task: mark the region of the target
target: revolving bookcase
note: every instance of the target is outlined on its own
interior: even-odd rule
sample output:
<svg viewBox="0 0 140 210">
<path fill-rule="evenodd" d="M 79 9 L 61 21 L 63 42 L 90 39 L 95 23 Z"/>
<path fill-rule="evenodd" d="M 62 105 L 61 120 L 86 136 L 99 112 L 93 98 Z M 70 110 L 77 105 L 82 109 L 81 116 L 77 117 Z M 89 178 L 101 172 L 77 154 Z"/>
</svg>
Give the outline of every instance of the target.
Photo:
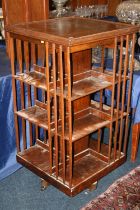
<svg viewBox="0 0 140 210">
<path fill-rule="evenodd" d="M 89 188 L 101 178 L 120 165 L 125 162 L 127 146 L 131 91 L 135 37 L 138 27 L 130 25 L 77 17 L 60 18 L 15 25 L 8 28 L 7 29 L 10 34 L 10 48 L 14 105 L 16 137 L 17 151 L 17 161 L 47 182 L 53 185 L 70 196 L 74 196 L 83 190 Z M 92 64 L 92 48 L 100 48 L 101 56 L 99 65 Z M 112 58 L 112 68 L 110 71 L 106 66 L 106 52 L 110 47 L 113 53 Z M 109 94 L 111 99 L 109 103 L 105 100 L 107 94 Z"/>
</svg>

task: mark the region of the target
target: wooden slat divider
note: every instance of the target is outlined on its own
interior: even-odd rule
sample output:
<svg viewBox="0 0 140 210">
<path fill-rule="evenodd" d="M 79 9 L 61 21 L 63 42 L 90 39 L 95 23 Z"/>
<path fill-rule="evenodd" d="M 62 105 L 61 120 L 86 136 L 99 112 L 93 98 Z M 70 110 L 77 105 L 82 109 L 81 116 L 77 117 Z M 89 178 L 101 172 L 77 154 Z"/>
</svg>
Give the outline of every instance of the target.
<svg viewBox="0 0 140 210">
<path fill-rule="evenodd" d="M 22 41 L 17 39 L 16 38 L 16 43 L 17 57 L 18 65 L 20 73 L 24 72 L 23 71 L 23 58 L 22 49 L 23 51 L 22 45 Z"/>
<path fill-rule="evenodd" d="M 46 98 L 46 91 L 44 90 L 42 90 L 42 102 L 38 101 L 35 102 L 39 104 L 38 105 L 44 109 L 48 110 L 47 109 Z M 44 128 L 44 143 L 48 144 L 47 143 L 46 130 Z"/>
<path fill-rule="evenodd" d="M 115 44 L 113 56 L 113 79 L 112 84 L 113 82 L 112 89 L 111 104 L 111 120 L 109 134 L 109 151 L 108 149 L 109 155 L 108 153 L 109 160 L 110 162 L 111 156 L 112 147 L 113 131 L 113 121 L 114 111 L 114 107 L 115 91 L 115 87 L 116 71 L 116 63 L 117 47 L 118 37 L 115 37 L 114 40 Z"/>
<path fill-rule="evenodd" d="M 16 85 L 16 81 L 14 77 L 12 77 L 12 81 L 13 95 L 14 101 L 13 99 L 14 109 L 14 113 L 15 129 L 16 141 L 17 153 L 19 153 L 21 151 L 20 144 L 19 127 L 18 118 L 16 114 L 17 108 L 17 98 Z M 12 75 L 15 75 L 16 74 L 15 63 L 15 49 L 14 44 L 15 46 L 15 40 L 12 38 L 10 38 L 10 50 L 11 48 L 10 52 L 11 64 Z"/>
<path fill-rule="evenodd" d="M 49 84 L 50 80 L 49 69 L 49 43 L 47 42 L 45 43 L 46 51 L 46 78 L 47 94 L 47 102 L 48 118 L 48 135 L 49 151 L 49 160 L 50 164 L 49 167 L 50 175 L 52 175 L 52 170 L 53 164 L 52 157 L 53 159 L 52 143 L 51 128 L 50 123 L 51 125 L 51 110 L 50 106 L 51 102 L 50 97 L 50 88 Z"/>
<path fill-rule="evenodd" d="M 17 39 L 16 40 L 16 44 L 17 56 L 17 60 L 20 73 L 24 72 L 23 71 L 23 62 L 22 49 L 23 51 L 22 45 L 22 41 Z M 25 94 L 24 87 L 25 89 L 23 81 L 20 81 L 20 87 L 21 103 L 21 109 L 24 109 L 25 107 Z M 23 142 L 23 149 L 25 150 L 27 148 L 26 135 L 26 122 L 22 117 L 22 126 Z"/>
<path fill-rule="evenodd" d="M 132 57 L 128 57 L 131 59 L 131 63 L 129 60 L 127 66 L 127 73 L 128 71 L 128 65 L 129 67 L 129 69 L 130 73 L 129 71 L 130 77 L 129 84 L 128 93 L 127 106 L 126 104 L 127 108 L 126 107 L 127 111 L 126 122 L 125 128 L 124 143 L 123 152 L 126 154 L 127 143 L 128 135 L 129 118 L 130 108 L 131 92 L 132 88 L 132 77 L 134 65 L 134 56 L 135 50 L 134 52 L 135 48 L 135 40 L 136 36 L 134 33 L 132 36 L 132 41 L 130 40 L 130 44 L 131 46 L 131 42 L 132 42 L 132 46 L 128 49 L 130 49 L 130 54 L 128 55 Z M 129 61 L 130 63 L 130 65 L 129 65 Z"/>
<path fill-rule="evenodd" d="M 25 61 L 26 71 L 29 72 L 30 68 L 30 59 L 29 46 L 30 45 L 28 41 L 24 41 L 23 44 L 24 42 L 24 57 Z"/>
<path fill-rule="evenodd" d="M 105 53 L 105 49 L 103 45 L 101 48 L 101 70 L 102 74 L 104 71 L 104 67 L 105 57 L 104 59 Z M 98 148 L 97 150 L 100 154 L 101 144 L 101 135 L 102 133 L 100 128 L 98 131 Z M 103 90 L 100 90 L 100 110 L 104 109 L 103 108 Z"/>
<path fill-rule="evenodd" d="M 30 55 L 29 44 L 30 46 L 29 42 L 25 41 L 23 42 L 24 48 L 24 55 L 25 63 L 26 71 L 29 72 L 30 70 Z M 31 86 L 27 84 L 26 87 L 27 85 L 27 91 L 28 103 L 28 107 L 32 106 L 31 105 L 31 99 L 32 101 L 31 96 Z M 30 135 L 29 133 L 30 137 L 30 146 L 34 145 L 33 144 L 33 134 L 32 127 L 32 123 L 29 122 L 29 131 Z"/>
<path fill-rule="evenodd" d="M 52 74 L 53 78 L 53 85 L 54 101 L 54 113 L 55 119 L 54 117 L 55 130 L 54 137 L 55 153 L 55 169 L 56 179 L 58 179 L 59 172 L 58 174 L 59 167 L 59 165 L 58 158 L 59 160 L 58 154 L 59 156 L 58 145 L 58 104 L 56 92 L 57 86 L 57 79 L 56 74 L 57 74 L 56 70 L 57 72 L 56 65 L 56 48 L 55 44 L 52 44 L 52 63 L 53 67 L 52 65 L 53 76 Z"/>
<path fill-rule="evenodd" d="M 63 64 L 62 46 L 60 46 L 59 49 L 59 62 L 60 72 L 59 70 L 60 74 L 60 106 L 61 122 L 61 128 L 62 126 L 61 133 L 61 156 L 62 166 L 63 174 L 62 172 L 63 179 L 63 183 L 65 183 L 66 179 L 66 153 L 65 142 L 64 133 L 65 125 L 64 108 L 65 110 L 64 105 L 64 96 L 63 98 L 64 90 L 64 85 L 63 81 L 64 77 Z M 63 55 L 66 56 L 66 55 L 67 54 Z"/>
<path fill-rule="evenodd" d="M 39 58 L 41 62 L 41 66 L 44 67 L 45 63 L 45 47 L 44 42 L 38 45 L 37 46 L 38 58 Z"/>
<path fill-rule="evenodd" d="M 125 56 L 124 67 L 123 80 L 122 93 L 121 108 L 121 114 L 120 127 L 119 142 L 119 158 L 121 154 L 122 143 L 123 139 L 123 133 L 126 120 L 123 117 L 123 113 L 125 106 L 125 101 L 126 93 L 125 95 L 126 87 L 126 79 L 128 68 L 127 70 L 128 66 L 128 59 L 129 53 L 128 55 L 129 43 L 129 35 L 126 35 L 126 45 Z"/>
<path fill-rule="evenodd" d="M 31 62 L 32 64 L 36 64 L 37 62 L 37 45 L 35 43 L 31 43 Z M 39 90 L 34 86 L 34 102 L 33 102 L 34 104 L 37 99 L 38 95 L 37 91 Z M 36 133 L 36 138 L 39 138 L 39 130 L 38 126 L 35 127 Z"/>
<path fill-rule="evenodd" d="M 29 72 L 30 70 L 30 57 L 29 46 L 29 42 L 25 41 L 24 42 L 24 55 L 25 63 L 26 71 Z M 28 94 L 27 92 L 28 96 L 28 107 L 31 106 L 31 86 L 29 85 L 27 85 L 27 90 Z"/>
<path fill-rule="evenodd" d="M 104 47 L 103 46 L 99 48 L 102 48 L 100 49 L 101 51 L 101 64 L 100 71 L 103 72 L 104 64 Z M 99 154 L 101 151 L 101 132 L 102 134 L 101 129 L 99 129 L 98 132 L 98 147 L 97 150 Z M 100 97 L 99 95 L 100 99 L 100 108 L 98 109 L 102 110 L 103 106 L 103 90 L 100 90 Z"/>
<path fill-rule="evenodd" d="M 123 43 L 124 41 L 122 36 L 120 39 L 120 52 L 119 57 L 120 55 L 119 62 L 118 77 L 117 92 L 117 103 L 116 107 L 117 105 L 116 109 L 117 113 L 116 111 L 116 121 L 115 126 L 114 141 L 114 160 L 116 159 L 117 151 L 117 142 L 119 130 L 119 120 L 118 122 L 119 118 L 120 103 L 121 93 L 122 77 L 122 71 L 123 65 L 122 67 L 123 59 Z M 120 142 L 118 141 L 118 143 L 122 143 Z"/>
<path fill-rule="evenodd" d="M 71 74 L 70 53 L 70 49 L 68 46 L 66 49 L 66 70 L 68 78 L 68 111 L 69 113 L 68 120 L 69 138 L 69 185 L 70 189 L 72 186 L 72 182 L 73 166 L 72 168 L 73 164 L 73 154 L 72 139 L 72 135 L 73 131 L 72 126 L 73 121 L 72 116 L 72 103 L 71 99 L 72 93 L 72 81 Z"/>
<path fill-rule="evenodd" d="M 36 64 L 37 62 L 37 51 L 36 47 L 37 45 L 36 44 L 31 42 L 31 60 L 32 64 Z"/>
</svg>

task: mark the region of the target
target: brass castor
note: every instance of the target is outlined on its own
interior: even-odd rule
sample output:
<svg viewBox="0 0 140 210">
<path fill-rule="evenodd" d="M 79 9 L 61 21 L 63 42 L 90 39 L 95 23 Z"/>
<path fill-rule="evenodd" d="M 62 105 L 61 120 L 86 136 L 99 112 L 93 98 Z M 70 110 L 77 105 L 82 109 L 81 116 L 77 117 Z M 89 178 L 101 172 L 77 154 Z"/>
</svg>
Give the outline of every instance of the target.
<svg viewBox="0 0 140 210">
<path fill-rule="evenodd" d="M 89 188 L 89 191 L 92 191 L 96 189 L 97 188 L 97 184 L 98 182 L 97 181 L 93 183 L 89 186 L 88 190 Z"/>
<path fill-rule="evenodd" d="M 49 183 L 43 179 L 41 179 L 41 191 L 47 190 L 46 189 L 49 185 Z"/>
</svg>

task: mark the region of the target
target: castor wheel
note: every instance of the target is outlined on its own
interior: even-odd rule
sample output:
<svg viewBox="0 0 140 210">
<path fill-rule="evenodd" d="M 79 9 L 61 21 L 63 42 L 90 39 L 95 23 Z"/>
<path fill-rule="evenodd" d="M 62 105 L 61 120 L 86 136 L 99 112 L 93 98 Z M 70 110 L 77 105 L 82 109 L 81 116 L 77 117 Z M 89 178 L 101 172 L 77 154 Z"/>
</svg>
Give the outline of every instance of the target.
<svg viewBox="0 0 140 210">
<path fill-rule="evenodd" d="M 43 179 L 41 179 L 41 191 L 47 190 L 46 189 L 49 185 L 49 183 Z"/>
<path fill-rule="evenodd" d="M 89 191 L 92 191 L 96 189 L 97 188 L 97 184 L 98 182 L 97 181 L 93 183 L 89 186 L 88 190 L 89 188 Z"/>
</svg>

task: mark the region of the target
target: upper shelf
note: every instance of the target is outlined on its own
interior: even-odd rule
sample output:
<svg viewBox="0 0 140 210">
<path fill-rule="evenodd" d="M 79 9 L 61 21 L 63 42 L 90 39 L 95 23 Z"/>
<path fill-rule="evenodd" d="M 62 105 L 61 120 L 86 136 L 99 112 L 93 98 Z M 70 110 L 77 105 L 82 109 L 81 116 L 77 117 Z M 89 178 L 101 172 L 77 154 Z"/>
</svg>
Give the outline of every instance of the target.
<svg viewBox="0 0 140 210">
<path fill-rule="evenodd" d="M 85 74 L 82 75 L 80 79 L 75 81 L 72 83 L 70 88 L 72 89 L 71 100 L 75 100 L 77 99 L 93 93 L 111 86 L 112 84 L 112 75 L 110 75 L 106 73 L 102 73 L 95 70 L 90 70 Z M 46 78 L 45 75 L 36 71 L 30 71 L 32 72 L 19 73 L 13 77 L 28 84 L 42 89 L 47 90 L 46 82 Z M 65 78 L 65 83 L 64 87 L 63 96 L 65 99 L 68 99 L 68 85 Z M 58 79 L 57 84 L 57 94 L 59 97 L 60 93 L 60 83 Z M 51 80 L 50 85 L 51 94 L 54 94 L 53 83 Z"/>
<path fill-rule="evenodd" d="M 45 75 L 36 71 L 31 71 L 29 72 L 19 73 L 14 76 L 17 80 L 24 81 L 24 83 L 26 83 L 30 85 L 32 85 L 39 88 L 46 90 L 46 79 Z"/>
<path fill-rule="evenodd" d="M 77 99 L 93 93 L 111 86 L 112 84 L 112 76 L 93 70 L 89 71 L 83 76 L 85 77 L 77 81 L 73 82 L 72 87 L 72 91 L 71 100 L 75 100 Z M 68 85 L 66 85 L 64 89 L 64 98 L 68 99 Z M 60 89 L 58 87 L 57 91 L 57 94 L 60 95 Z"/>
</svg>

